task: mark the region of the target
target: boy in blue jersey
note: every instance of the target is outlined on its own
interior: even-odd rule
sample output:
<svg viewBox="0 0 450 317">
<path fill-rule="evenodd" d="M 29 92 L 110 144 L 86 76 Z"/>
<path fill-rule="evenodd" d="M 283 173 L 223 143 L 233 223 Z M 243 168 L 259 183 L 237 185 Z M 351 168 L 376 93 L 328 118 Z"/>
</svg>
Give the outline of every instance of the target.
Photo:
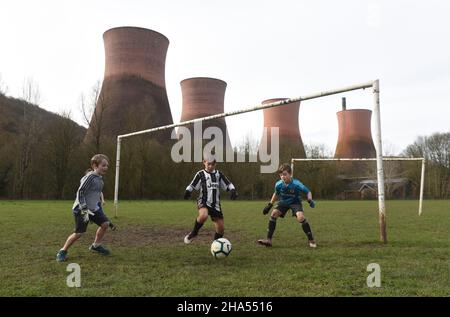
<svg viewBox="0 0 450 317">
<path fill-rule="evenodd" d="M 312 234 L 310 226 L 307 220 L 304 216 L 300 195 L 302 192 L 306 194 L 308 203 L 311 208 L 315 208 L 315 203 L 312 198 L 312 194 L 310 190 L 298 180 L 292 177 L 292 171 L 290 165 L 286 164 L 282 164 L 278 171 L 281 179 L 275 185 L 275 191 L 270 201 L 263 211 L 264 216 L 270 211 L 275 201 L 279 200 L 278 204 L 272 212 L 268 225 L 268 230 L 267 239 L 261 239 L 257 241 L 260 244 L 268 247 L 272 246 L 272 237 L 276 227 L 276 223 L 278 216 L 283 218 L 290 208 L 292 212 L 292 216 L 295 216 L 300 224 L 308 239 L 309 246 L 316 249 L 317 245 Z"/>
</svg>

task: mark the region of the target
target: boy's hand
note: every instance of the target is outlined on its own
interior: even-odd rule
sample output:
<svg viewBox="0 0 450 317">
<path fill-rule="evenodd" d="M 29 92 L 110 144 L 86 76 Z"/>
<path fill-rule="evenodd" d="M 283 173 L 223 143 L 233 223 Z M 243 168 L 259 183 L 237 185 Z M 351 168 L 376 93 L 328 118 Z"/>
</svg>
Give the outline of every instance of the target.
<svg viewBox="0 0 450 317">
<path fill-rule="evenodd" d="M 88 210 L 89 212 L 87 205 L 81 205 L 79 206 L 80 212 L 80 213 L 84 218 L 87 213 L 88 215 Z"/>
<path fill-rule="evenodd" d="M 239 196 L 238 195 L 235 189 L 232 189 L 230 192 L 230 199 L 233 200 L 237 200 L 235 199 Z"/>
<path fill-rule="evenodd" d="M 268 214 L 273 206 L 273 205 L 270 201 L 264 209 L 263 208 L 263 213 L 264 215 Z"/>
<path fill-rule="evenodd" d="M 190 198 L 191 196 L 191 192 L 187 190 L 186 190 L 184 195 L 184 199 L 186 200 Z"/>
<path fill-rule="evenodd" d="M 90 210 L 86 208 L 84 210 L 83 208 L 80 212 L 82 216 L 85 223 L 89 222 L 89 215 L 95 215 L 93 214 L 95 213 Z"/>
<path fill-rule="evenodd" d="M 314 200 L 310 199 L 312 200 L 308 200 L 309 205 L 311 208 L 315 208 L 315 204 Z"/>
</svg>

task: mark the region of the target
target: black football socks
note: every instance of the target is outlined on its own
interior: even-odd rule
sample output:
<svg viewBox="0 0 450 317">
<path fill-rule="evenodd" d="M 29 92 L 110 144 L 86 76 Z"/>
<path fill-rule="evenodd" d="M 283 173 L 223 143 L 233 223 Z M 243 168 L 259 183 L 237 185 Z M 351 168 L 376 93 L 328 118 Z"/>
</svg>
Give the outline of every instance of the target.
<svg viewBox="0 0 450 317">
<path fill-rule="evenodd" d="M 276 221 L 277 219 L 273 217 L 271 217 L 268 224 L 268 230 L 267 239 L 271 240 L 276 227 Z"/>
<path fill-rule="evenodd" d="M 221 234 L 216 232 L 214 236 L 214 240 L 218 239 L 223 237 L 224 234 Z"/>
<path fill-rule="evenodd" d="M 196 218 L 195 222 L 194 227 L 191 234 L 193 236 L 197 236 L 200 229 L 203 225 L 203 223 L 199 223 Z"/>
<path fill-rule="evenodd" d="M 305 219 L 301 222 L 300 223 L 301 225 L 303 230 L 307 236 L 309 241 L 314 240 L 313 237 L 310 226 L 307 220 Z"/>
</svg>

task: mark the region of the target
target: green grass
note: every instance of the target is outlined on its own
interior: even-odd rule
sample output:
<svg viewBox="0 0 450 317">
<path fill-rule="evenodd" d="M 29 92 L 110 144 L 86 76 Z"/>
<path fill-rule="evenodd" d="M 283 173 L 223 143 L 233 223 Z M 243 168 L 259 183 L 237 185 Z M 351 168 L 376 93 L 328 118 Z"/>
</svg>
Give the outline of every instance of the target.
<svg viewBox="0 0 450 317">
<path fill-rule="evenodd" d="M 265 236 L 268 218 L 260 213 L 265 202 L 245 201 L 223 202 L 227 238 L 232 242 L 234 250 L 225 260 L 215 260 L 209 252 L 213 229 L 210 219 L 205 225 L 199 238 L 192 245 L 183 245 L 183 237 L 192 227 L 196 211 L 194 203 L 182 201 L 146 201 L 122 202 L 119 217 L 115 221 L 120 231 L 108 232 L 104 243 L 112 250 L 112 256 L 104 257 L 89 252 L 88 247 L 93 238 L 96 225 L 90 225 L 88 231 L 70 250 L 67 263 L 57 263 L 54 256 L 74 226 L 70 209 L 72 203 L 67 201 L 0 201 L 0 296 L 270 296 L 450 296 L 450 201 L 425 201 L 423 215 L 417 216 L 417 201 L 388 201 L 387 208 L 388 245 L 379 243 L 377 203 L 373 201 L 320 201 L 314 211 L 306 207 L 306 213 L 318 243 L 318 249 L 307 248 L 306 237 L 293 217 L 278 220 L 272 248 L 259 247 L 254 241 Z M 66 287 L 67 264 L 73 262 L 81 265 L 81 288 Z M 374 262 L 381 266 L 381 288 L 367 288 L 367 265 Z M 110 203 L 105 209 L 111 217 L 113 208 Z"/>
</svg>

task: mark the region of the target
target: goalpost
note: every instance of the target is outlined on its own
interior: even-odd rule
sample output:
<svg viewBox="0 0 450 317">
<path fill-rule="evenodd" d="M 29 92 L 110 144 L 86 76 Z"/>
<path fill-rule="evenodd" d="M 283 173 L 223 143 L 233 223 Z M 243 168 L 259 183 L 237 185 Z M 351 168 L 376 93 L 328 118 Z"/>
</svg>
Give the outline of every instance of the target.
<svg viewBox="0 0 450 317">
<path fill-rule="evenodd" d="M 382 160 L 385 161 L 421 161 L 421 177 L 420 181 L 419 200 L 419 204 L 418 213 L 419 217 L 422 213 L 423 203 L 424 175 L 425 177 L 425 158 L 412 158 L 390 157 L 383 157 Z M 291 164 L 292 174 L 294 171 L 294 163 L 304 161 L 374 161 L 378 159 L 374 158 L 319 158 L 315 159 L 301 158 L 291 158 Z"/>
<path fill-rule="evenodd" d="M 119 187 L 120 165 L 121 143 L 123 139 L 135 136 L 173 128 L 199 122 L 241 114 L 269 108 L 281 106 L 295 102 L 304 101 L 360 89 L 372 88 L 373 98 L 373 112 L 375 116 L 375 143 L 377 170 L 378 198 L 380 238 L 381 242 L 387 243 L 386 226 L 386 218 L 384 182 L 384 177 L 382 151 L 381 124 L 380 115 L 380 96 L 379 79 L 372 81 L 337 89 L 320 92 L 304 96 L 282 100 L 277 102 L 261 105 L 253 106 L 240 110 L 233 111 L 195 119 L 177 123 L 134 132 L 117 136 L 116 168 L 115 175 L 114 204 L 116 218 L 118 214 L 118 199 Z"/>
</svg>

